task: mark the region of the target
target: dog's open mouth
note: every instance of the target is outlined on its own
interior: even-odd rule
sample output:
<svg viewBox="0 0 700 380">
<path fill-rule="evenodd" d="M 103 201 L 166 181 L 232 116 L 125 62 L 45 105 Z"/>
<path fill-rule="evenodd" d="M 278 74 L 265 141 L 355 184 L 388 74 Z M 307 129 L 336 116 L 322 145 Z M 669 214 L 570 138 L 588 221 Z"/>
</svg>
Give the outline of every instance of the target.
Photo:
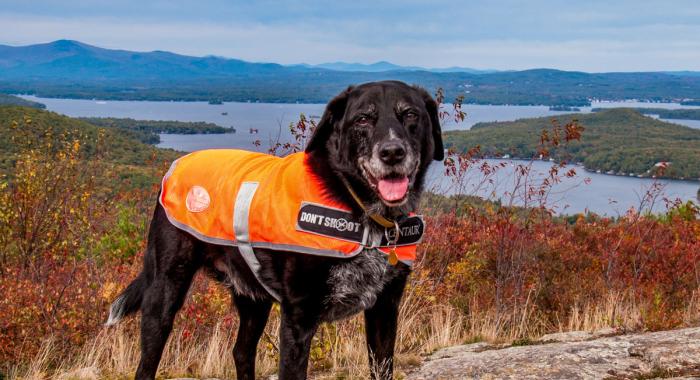
<svg viewBox="0 0 700 380">
<path fill-rule="evenodd" d="M 400 173 L 392 173 L 379 177 L 372 175 L 371 171 L 363 165 L 363 170 L 365 177 L 371 186 L 378 194 L 383 202 L 390 206 L 394 206 L 402 204 L 407 199 L 409 191 L 409 185 L 410 181 L 408 176 Z"/>
<path fill-rule="evenodd" d="M 408 192 L 408 187 L 409 181 L 408 177 L 404 176 L 403 177 L 387 178 L 380 179 L 377 184 L 377 188 L 380 195 L 384 200 L 391 202 L 395 202 L 403 200 L 406 196 Z"/>
</svg>

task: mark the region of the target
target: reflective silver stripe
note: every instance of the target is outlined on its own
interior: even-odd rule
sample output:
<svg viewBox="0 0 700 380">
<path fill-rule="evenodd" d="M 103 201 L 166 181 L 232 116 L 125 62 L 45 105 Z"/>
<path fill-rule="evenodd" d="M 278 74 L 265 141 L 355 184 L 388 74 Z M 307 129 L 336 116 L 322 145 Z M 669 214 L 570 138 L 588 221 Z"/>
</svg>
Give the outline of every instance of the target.
<svg viewBox="0 0 700 380">
<path fill-rule="evenodd" d="M 199 240 L 211 244 L 229 246 L 236 247 L 237 245 L 235 241 L 229 239 L 225 239 L 210 237 L 202 234 L 193 228 L 174 219 L 166 210 L 166 216 L 172 225 L 190 234 Z M 162 208 L 165 210 L 165 207 Z"/>
<path fill-rule="evenodd" d="M 350 258 L 355 256 L 364 250 L 365 247 L 358 245 L 358 248 L 354 251 L 348 254 L 339 251 L 310 248 L 294 245 L 270 243 L 268 242 L 251 242 L 250 244 L 255 248 L 260 248 L 306 254 L 329 257 L 342 258 Z"/>
<path fill-rule="evenodd" d="M 369 247 L 370 232 L 370 228 L 367 223 L 364 223 L 363 226 L 363 236 L 361 244 L 362 247 Z"/>
<path fill-rule="evenodd" d="M 256 278 L 263 288 L 274 298 L 278 301 L 281 301 L 280 296 L 263 282 L 259 274 L 261 266 L 255 255 L 252 245 L 250 244 L 249 223 L 249 214 L 252 201 L 259 184 L 258 182 L 243 182 L 240 187 L 235 201 L 234 208 L 233 226 L 238 250 Z"/>
</svg>

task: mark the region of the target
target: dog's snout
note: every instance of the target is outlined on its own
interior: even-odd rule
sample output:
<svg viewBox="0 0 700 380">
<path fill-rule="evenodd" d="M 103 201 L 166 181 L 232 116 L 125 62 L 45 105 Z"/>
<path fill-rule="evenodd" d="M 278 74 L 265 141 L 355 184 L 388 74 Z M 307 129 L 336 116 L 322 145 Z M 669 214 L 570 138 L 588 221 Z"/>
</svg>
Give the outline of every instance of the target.
<svg viewBox="0 0 700 380">
<path fill-rule="evenodd" d="M 400 141 L 393 140 L 395 141 L 389 141 L 382 144 L 379 150 L 379 155 L 381 160 L 386 164 L 390 165 L 394 165 L 399 163 L 403 161 L 406 156 L 406 149 Z"/>
</svg>

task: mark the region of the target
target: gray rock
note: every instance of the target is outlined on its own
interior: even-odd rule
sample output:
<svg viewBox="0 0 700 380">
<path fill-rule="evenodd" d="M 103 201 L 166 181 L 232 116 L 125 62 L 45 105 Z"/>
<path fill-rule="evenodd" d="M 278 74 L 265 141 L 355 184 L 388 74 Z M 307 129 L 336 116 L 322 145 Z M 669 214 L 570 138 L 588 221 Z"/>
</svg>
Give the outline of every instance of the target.
<svg viewBox="0 0 700 380">
<path fill-rule="evenodd" d="M 593 334 L 595 338 L 604 337 L 608 337 L 622 334 L 622 330 L 614 328 L 608 327 L 609 328 L 605 328 L 594 331 Z"/>
<path fill-rule="evenodd" d="M 599 379 L 669 378 L 673 376 L 700 376 L 700 327 L 678 330 L 597 338 L 595 332 L 586 338 L 591 340 L 568 342 L 546 343 L 527 346 L 500 348 L 481 343 L 447 348 L 439 351 L 430 356 L 421 367 L 408 375 L 408 380 L 457 379 Z M 604 335 L 615 333 L 614 331 L 600 332 Z M 585 334 L 574 334 L 580 338 Z"/>
<path fill-rule="evenodd" d="M 56 378 L 59 380 L 95 380 L 100 379 L 100 370 L 96 367 L 86 367 L 78 369 L 72 371 L 61 375 Z"/>
<path fill-rule="evenodd" d="M 432 355 L 430 356 L 431 360 L 436 359 L 441 359 L 453 357 L 468 352 L 479 352 L 491 349 L 498 348 L 491 344 L 483 342 L 478 343 L 449 347 L 437 351 Z"/>
<path fill-rule="evenodd" d="M 589 340 L 594 338 L 593 332 L 581 331 L 572 331 L 570 332 L 563 332 L 557 333 L 547 334 L 541 337 L 536 341 L 546 343 L 553 342 L 573 342 Z"/>
<path fill-rule="evenodd" d="M 576 331 L 547 334 L 539 338 L 537 342 L 545 343 L 558 342 L 573 342 L 582 341 L 604 337 L 619 335 L 622 331 L 612 328 L 605 328 L 591 332 L 585 331 Z"/>
</svg>

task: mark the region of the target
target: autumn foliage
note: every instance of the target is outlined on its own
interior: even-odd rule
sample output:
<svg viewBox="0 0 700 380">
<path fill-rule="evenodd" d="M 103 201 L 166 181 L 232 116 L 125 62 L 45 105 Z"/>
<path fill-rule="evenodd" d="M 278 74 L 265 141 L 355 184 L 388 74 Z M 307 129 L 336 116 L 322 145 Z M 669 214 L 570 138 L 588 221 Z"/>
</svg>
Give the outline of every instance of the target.
<svg viewBox="0 0 700 380">
<path fill-rule="evenodd" d="M 697 298 L 700 287 L 700 224 L 696 205 L 668 202 L 668 211 L 660 215 L 633 209 L 616 218 L 593 215 L 556 216 L 547 207 L 547 189 L 552 183 L 577 174 L 556 163 L 544 181 L 529 180 L 527 161 L 518 169 L 522 180 L 513 191 L 531 200 L 529 208 L 481 201 L 468 196 L 432 197 L 424 208 L 429 229 L 420 252 L 403 307 L 416 322 L 412 331 L 400 330 L 398 353 L 406 354 L 442 344 L 469 339 L 513 340 L 569 328 L 585 328 L 583 310 L 592 310 L 610 300 L 627 305 L 619 310 L 635 310 L 635 315 L 608 313 L 597 324 L 636 330 L 672 328 L 700 322 Z M 0 180 L 0 356 L 4 373 L 20 373 L 51 339 L 51 362 L 56 366 L 76 356 L 103 331 L 110 301 L 139 272 L 147 225 L 158 190 L 156 186 L 137 188 L 112 186 L 125 168 L 94 154 L 84 159 L 84 138 L 79 132 L 43 139 L 40 144 L 23 141 L 21 128 L 31 128 L 32 120 L 19 120 L 13 129 L 18 143 L 26 145 L 13 159 L 13 170 Z M 171 344 L 208 341 L 215 331 L 235 331 L 237 320 L 226 289 L 200 275 L 196 281 L 187 302 L 179 314 Z M 353 357 L 338 358 L 343 345 L 361 334 L 361 324 L 354 320 L 323 326 L 313 343 L 312 362 L 315 371 L 336 370 L 350 366 Z M 447 175 L 457 182 L 467 175 L 481 175 L 486 185 L 492 172 L 503 169 L 479 161 L 476 147 L 468 152 L 450 152 L 444 164 Z M 582 128 L 573 122 L 560 127 L 558 123 L 541 136 L 544 155 L 550 146 L 581 138 Z M 435 310 L 449 310 L 451 329 L 443 339 L 428 321 Z M 262 357 L 276 358 L 276 338 L 273 331 L 264 335 L 261 344 Z M 295 150 L 313 124 L 302 119 L 303 130 L 291 145 L 280 145 L 275 149 Z M 163 174 L 164 162 L 150 162 L 140 168 L 156 178 Z M 126 322 L 127 335 L 135 341 L 138 336 L 134 320 Z M 660 200 L 659 189 L 649 189 L 649 202 Z"/>
</svg>

